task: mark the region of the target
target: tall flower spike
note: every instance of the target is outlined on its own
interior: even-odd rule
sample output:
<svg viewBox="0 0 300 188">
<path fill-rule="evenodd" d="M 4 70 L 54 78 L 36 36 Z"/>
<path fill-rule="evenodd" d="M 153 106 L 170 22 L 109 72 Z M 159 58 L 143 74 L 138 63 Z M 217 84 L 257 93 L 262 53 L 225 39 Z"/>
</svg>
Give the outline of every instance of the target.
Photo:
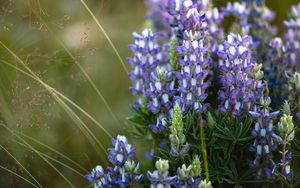
<svg viewBox="0 0 300 188">
<path fill-rule="evenodd" d="M 91 173 L 85 176 L 87 180 L 94 184 L 94 188 L 108 188 L 110 183 L 109 182 L 108 176 L 106 175 L 102 166 L 98 165 L 93 169 Z"/>
<path fill-rule="evenodd" d="M 117 138 L 112 140 L 113 148 L 108 149 L 109 155 L 108 157 L 110 162 L 115 166 L 107 168 L 107 173 L 105 173 L 102 166 L 96 166 L 96 168 L 92 170 L 92 172 L 85 177 L 94 184 L 94 188 L 106 188 L 117 187 L 126 188 L 142 181 L 144 176 L 141 174 L 139 174 L 139 163 L 132 160 L 135 155 L 135 150 L 128 142 L 127 137 L 118 135 Z"/>
<path fill-rule="evenodd" d="M 202 171 L 201 164 L 200 160 L 198 156 L 196 156 L 193 161 L 192 163 L 191 174 L 193 177 L 199 177 L 200 179 Z"/>
<path fill-rule="evenodd" d="M 128 63 L 132 66 L 133 70 L 129 74 L 129 76 L 132 81 L 133 85 L 130 89 L 133 94 L 139 97 L 138 101 L 135 104 L 135 108 L 139 108 L 145 105 L 145 97 L 146 89 L 149 86 L 150 74 L 161 62 L 162 58 L 161 51 L 161 47 L 157 43 L 158 34 L 153 34 L 150 29 L 146 29 L 142 31 L 142 36 L 136 33 L 132 33 L 135 40 L 135 44 L 128 46 L 134 53 L 134 58 L 128 58 Z"/>
<path fill-rule="evenodd" d="M 283 115 L 280 119 L 280 121 L 278 124 L 278 129 L 280 134 L 281 140 L 282 149 L 281 152 L 282 157 L 280 163 L 281 172 L 284 177 L 288 180 L 292 180 L 293 176 L 293 173 L 291 168 L 292 156 L 292 152 L 288 150 L 291 142 L 294 139 L 295 135 L 294 125 L 293 120 L 293 116 L 290 115 L 290 108 L 288 103 L 287 100 L 284 104 L 283 109 Z"/>
<path fill-rule="evenodd" d="M 212 185 L 213 184 L 209 181 L 208 181 L 205 179 L 206 180 L 202 180 L 200 183 L 199 188 L 213 188 Z"/>
<path fill-rule="evenodd" d="M 178 59 L 181 71 L 176 73 L 176 75 L 179 80 L 179 84 L 178 91 L 180 92 L 180 96 L 178 98 L 179 102 L 183 109 L 183 112 L 187 112 L 189 110 L 194 110 L 197 112 L 202 112 L 206 110 L 207 106 L 204 102 L 207 97 L 206 89 L 209 87 L 210 83 L 206 79 L 209 72 L 208 67 L 210 60 L 207 53 L 208 49 L 205 42 L 205 31 L 207 28 L 207 23 L 205 19 L 205 16 L 200 14 L 195 8 L 191 7 L 188 11 L 186 23 L 190 23 L 197 23 L 195 26 L 184 31 L 184 38 L 182 42 L 182 45 L 177 47 L 177 50 L 182 57 Z"/>
<path fill-rule="evenodd" d="M 293 110 L 296 115 L 297 119 L 300 119 L 300 117 L 298 117 L 300 112 L 300 105 L 298 101 L 300 101 L 300 95 L 299 97 L 300 87 L 300 73 L 298 72 L 296 72 L 289 77 L 289 82 L 288 99 L 290 102 L 291 106 Z"/>
<path fill-rule="evenodd" d="M 164 160 L 160 159 L 156 162 L 155 167 L 156 165 L 156 170 L 152 172 L 148 171 L 147 174 L 151 184 L 150 188 L 171 188 L 172 182 L 174 181 L 175 177 L 173 177 L 169 176 L 169 164 L 168 160 Z"/>
<path fill-rule="evenodd" d="M 190 164 L 188 167 L 184 164 L 183 163 L 182 167 L 177 169 L 177 175 L 175 179 L 174 180 L 174 184 L 173 182 L 174 187 L 181 188 L 196 188 L 198 187 L 200 182 L 200 178 L 193 179 L 195 178 L 191 175 L 191 171 L 192 167 Z"/>
<path fill-rule="evenodd" d="M 157 67 L 155 71 L 151 72 L 150 75 L 149 87 L 146 91 L 146 95 L 150 100 L 148 104 L 147 103 L 147 108 L 156 114 L 156 113 L 160 112 L 163 107 L 167 112 L 172 106 L 171 96 L 174 92 L 174 82 L 172 79 L 172 73 L 167 67 L 161 66 L 162 67 Z"/>
<path fill-rule="evenodd" d="M 244 2 L 249 3 L 247 4 L 255 3 L 257 3 L 255 4 L 260 6 L 264 4 L 264 0 L 241 0 Z"/>
<path fill-rule="evenodd" d="M 135 156 L 136 152 L 135 148 L 131 147 L 133 146 L 129 144 L 127 138 L 124 136 L 117 135 L 117 139 L 112 139 L 112 143 L 114 147 L 115 148 L 112 148 L 108 149 L 109 155 L 108 157 L 110 162 L 114 165 L 121 166 L 123 166 L 127 160 L 128 161 L 129 161 Z"/>
<path fill-rule="evenodd" d="M 170 25 L 172 17 L 168 13 L 166 9 L 167 9 L 169 0 L 147 0 L 146 3 L 146 4 L 149 8 L 148 14 L 148 19 L 152 22 L 152 26 L 158 31 L 162 31 L 167 32 L 167 35 L 170 29 Z"/>
<path fill-rule="evenodd" d="M 171 23 L 172 31 L 172 35 L 177 37 L 180 43 L 182 41 L 185 29 L 186 30 L 190 30 L 193 28 L 203 29 L 201 25 L 204 24 L 198 19 L 198 15 L 199 10 L 207 10 L 209 1 L 205 0 L 205 1 L 183 0 L 169 0 L 168 13 L 173 17 L 173 21 Z M 205 14 L 200 14 L 203 15 Z"/>
<path fill-rule="evenodd" d="M 270 22 L 274 20 L 275 16 L 275 13 L 265 6 L 264 0 L 244 0 L 241 3 L 237 2 L 233 3 L 229 2 L 224 10 L 225 15 L 233 15 L 239 18 L 240 22 L 239 25 L 241 30 L 240 32 L 247 35 L 251 35 L 253 39 L 253 43 L 251 43 L 251 48 L 254 52 L 259 47 L 262 51 L 266 50 L 265 47 L 269 42 L 273 36 L 277 33 L 277 28 L 271 26 Z M 259 53 L 254 53 L 258 58 L 262 58 L 263 54 L 265 53 L 260 51 Z M 268 35 L 263 35 L 260 33 L 268 33 Z"/>
<path fill-rule="evenodd" d="M 291 15 L 289 19 L 290 20 L 285 21 L 284 23 L 288 31 L 285 35 L 286 41 L 285 49 L 286 51 L 286 60 L 288 68 L 293 72 L 298 71 L 300 71 L 300 67 L 299 63 L 300 59 L 300 4 L 291 7 Z"/>
<path fill-rule="evenodd" d="M 186 143 L 186 138 L 183 132 L 184 130 L 184 126 L 182 116 L 182 112 L 178 103 L 175 104 L 174 111 L 172 121 L 171 129 L 171 133 L 169 136 L 169 137 L 171 144 L 171 149 L 170 154 L 173 156 L 179 157 L 183 157 L 188 151 L 189 147 L 188 143 Z"/>
<path fill-rule="evenodd" d="M 235 115 L 247 114 L 248 110 L 254 109 L 255 104 L 263 95 L 266 85 L 261 80 L 261 74 L 260 67 L 256 63 L 251 57 L 251 52 L 248 47 L 250 40 L 251 40 L 249 36 L 242 37 L 231 33 L 219 48 L 220 49 L 218 53 L 220 59 L 219 62 L 219 68 L 221 72 L 220 79 L 221 84 L 223 88 L 218 92 L 220 102 L 219 109 L 222 112 L 227 113 L 231 113 Z"/>
<path fill-rule="evenodd" d="M 261 166 L 262 167 L 255 175 L 257 179 L 264 177 L 270 178 L 274 178 L 275 174 L 276 165 L 272 158 L 272 151 L 275 151 L 277 149 L 278 143 L 280 140 L 280 136 L 276 135 L 275 130 L 273 124 L 273 120 L 279 115 L 279 111 L 274 112 L 270 113 L 268 107 L 272 100 L 268 97 L 266 97 L 261 99 L 261 106 L 255 111 L 249 111 L 250 114 L 255 121 L 255 126 L 252 131 L 252 134 L 255 138 L 253 145 L 250 148 L 251 151 L 255 152 L 255 160 L 250 162 L 250 167 L 257 167 Z"/>
</svg>

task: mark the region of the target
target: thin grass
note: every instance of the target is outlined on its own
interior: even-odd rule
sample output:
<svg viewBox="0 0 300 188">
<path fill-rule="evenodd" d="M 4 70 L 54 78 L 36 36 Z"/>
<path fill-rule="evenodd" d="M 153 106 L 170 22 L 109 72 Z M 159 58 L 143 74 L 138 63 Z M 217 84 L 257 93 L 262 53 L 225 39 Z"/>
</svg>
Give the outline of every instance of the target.
<svg viewBox="0 0 300 188">
<path fill-rule="evenodd" d="M 117 56 L 125 72 L 128 74 L 129 72 L 124 62 L 115 46 L 106 32 L 102 26 L 99 21 L 96 17 L 91 10 L 84 1 L 85 0 L 81 0 L 81 2 L 82 4 L 91 16 L 101 31 L 104 35 L 107 40 L 112 48 L 114 52 Z"/>
<path fill-rule="evenodd" d="M 16 137 L 21 141 L 27 146 L 30 148 L 40 157 L 50 166 L 67 182 L 72 188 L 76 188 L 75 187 L 61 172 L 47 159 L 43 156 L 36 150 L 27 142 L 21 137 L 17 134 L 11 129 L 9 127 L 2 123 L 0 123 L 0 125 L 7 129 L 10 133 Z"/>
<path fill-rule="evenodd" d="M 43 156 L 59 164 L 68 169 L 72 171 L 78 175 L 82 177 L 84 177 L 85 174 L 82 173 L 68 165 L 52 157 L 47 154 L 37 150 L 36 148 L 35 151 L 36 152 L 37 152 Z M 21 143 L 22 142 L 20 142 L 13 140 L 13 142 L 15 142 L 20 145 L 32 151 L 34 151 L 26 145 Z"/>
<path fill-rule="evenodd" d="M 58 155 L 72 163 L 72 164 L 76 166 L 86 173 L 90 172 L 78 163 L 73 160 L 57 150 L 53 148 L 48 145 L 45 144 L 30 136 L 24 134 L 20 132 L 16 132 L 20 135 L 23 136 L 32 141 L 48 149 Z"/>
<path fill-rule="evenodd" d="M 107 101 L 104 97 L 103 95 L 92 80 L 85 70 L 72 54 L 67 48 L 61 40 L 60 40 L 55 36 L 56 39 L 68 54 L 73 60 L 76 65 L 77 65 L 88 81 L 96 92 L 100 98 L 111 115 L 116 122 L 119 127 L 120 123 L 120 122 L 117 117 L 112 110 Z M 48 30 L 50 31 L 50 28 L 46 25 Z M 51 32 L 53 35 L 55 34 L 51 31 Z"/>
<path fill-rule="evenodd" d="M 96 92 L 99 97 L 102 101 L 109 112 L 113 118 L 116 122 L 119 127 L 121 124 L 114 112 L 112 110 L 107 101 L 96 85 L 88 74 L 85 70 L 81 65 L 70 51 L 59 37 L 57 36 L 43 19 L 40 14 L 36 15 L 39 17 L 40 21 L 46 28 L 55 39 L 62 47 L 72 59 L 77 66 L 78 66 L 80 70 L 83 74 L 92 87 Z"/>
<path fill-rule="evenodd" d="M 106 155 L 107 153 L 107 152 L 105 148 L 102 144 L 88 128 L 86 124 L 77 116 L 75 112 L 73 112 L 71 108 L 67 105 L 54 93 L 54 89 L 46 84 L 35 76 L 34 76 L 19 68 L 15 66 L 11 66 L 9 67 L 13 67 L 17 70 L 23 73 L 31 78 L 36 80 L 44 86 L 47 90 L 54 98 L 71 118 L 82 132 L 86 137 L 93 147 L 98 154 L 101 155 L 101 154 L 95 144 L 96 142 Z M 10 64 L 5 61 L 1 60 L 0 61 L 8 65 Z M 90 138 L 92 137 L 93 139 Z M 1 41 L 0 43 L 1 45 Z"/>
<path fill-rule="evenodd" d="M 10 67 L 22 73 L 32 79 L 43 85 L 47 85 L 49 89 L 50 89 L 55 93 L 61 97 L 63 99 L 72 105 L 78 110 L 84 114 L 86 116 L 93 122 L 102 130 L 103 130 L 106 135 L 111 139 L 112 137 L 111 133 L 106 130 L 99 122 L 83 109 L 78 105 L 67 97 L 60 92 L 54 88 L 43 82 L 42 83 L 40 79 L 38 79 L 27 72 L 12 64 L 2 59 L 0 59 L 0 63 L 1 62 Z"/>
<path fill-rule="evenodd" d="M 0 61 L 20 72 L 28 76 L 33 79 L 39 83 L 54 97 L 55 101 L 59 104 L 75 123 L 82 132 L 97 151 L 95 143 L 106 153 L 106 151 L 102 144 L 95 136 L 90 130 L 87 126 L 78 116 L 64 101 L 68 102 L 70 104 L 90 119 L 94 123 L 103 130 L 105 134 L 112 138 L 111 134 L 95 119 L 88 113 L 79 106 L 74 102 L 60 92 L 50 86 L 41 80 L 17 55 L 4 44 L 0 40 L 0 44 L 24 67 L 27 71 L 25 71 L 13 65 L 2 60 Z M 19 144 L 35 152 L 39 156 L 50 166 L 72 187 L 74 186 L 49 160 L 51 160 L 67 168 L 77 174 L 83 177 L 83 174 L 70 166 L 42 152 L 37 150 L 25 140 L 21 136 L 25 137 L 46 148 L 61 156 L 84 171 L 88 172 L 87 170 L 77 163 L 68 157 L 51 147 L 46 145 L 31 137 L 22 133 L 17 133 L 13 130 L 8 127 L 4 124 L 0 123 L 4 127 L 22 142 L 16 141 Z M 81 65 L 72 54 L 65 45 L 54 33 L 48 26 L 45 21 L 44 24 L 67 53 L 73 60 L 88 81 L 101 99 L 109 112 L 116 121 L 119 126 L 120 122 L 117 117 L 113 112 L 108 103 L 96 85 Z M 124 70 L 128 75 L 128 71 L 124 62 L 115 46 L 101 25 L 92 12 L 83 0 L 80 1 L 87 10 L 105 36 L 121 63 Z M 35 187 L 42 187 L 29 171 L 7 150 L 0 144 L 0 147 L 4 149 L 30 176 L 38 185 L 38 186 L 29 180 L 6 168 L 7 167 L 0 166 L 0 168 L 9 172 L 29 183 Z M 37 1 L 39 6 L 40 7 L 39 1 Z M 40 19 L 42 14 L 39 14 Z M 40 21 L 43 21 L 41 18 Z"/>
<path fill-rule="evenodd" d="M 15 172 L 14 172 L 11 170 L 1 165 L 0 164 L 0 168 L 12 174 L 21 179 L 30 184 L 34 187 L 38 188 L 40 187 L 36 185 L 32 182 L 24 177 L 20 175 Z"/>
<path fill-rule="evenodd" d="M 43 187 L 36 179 L 22 164 L 7 150 L 4 146 L 0 144 L 0 147 L 11 157 L 16 161 L 18 165 L 20 165 L 29 176 L 37 183 L 39 187 Z"/>
<path fill-rule="evenodd" d="M 71 118 L 82 132 L 86 137 L 93 147 L 98 154 L 101 155 L 101 154 L 98 149 L 98 148 L 95 144 L 96 142 L 105 154 L 107 154 L 107 152 L 105 148 L 102 144 L 96 137 L 82 120 L 77 116 L 75 112 L 73 112 L 71 108 L 63 102 L 55 92 L 54 93 L 55 89 L 51 87 L 35 76 L 34 76 L 19 68 L 3 60 L 0 60 L 1 62 L 7 64 L 5 65 L 9 65 L 19 71 L 33 79 L 37 81 L 47 89 L 47 90 L 54 98 Z M 92 137 L 93 139 L 90 138 Z M 1 41 L 0 43 L 1 45 Z"/>
<path fill-rule="evenodd" d="M 96 142 L 106 155 L 107 153 L 107 152 L 104 146 L 99 141 L 87 126 L 66 103 L 64 103 L 54 91 L 53 88 L 48 85 L 41 80 L 25 63 L 11 50 L 4 44 L 0 41 L 0 43 L 12 56 L 16 58 L 16 59 L 29 73 L 32 76 L 37 80 L 38 80 L 40 84 L 46 88 L 46 89 L 54 98 L 71 118 L 82 132 L 86 137 L 92 145 L 98 154 L 101 155 L 95 145 Z M 94 140 L 92 142 L 91 136 Z"/>
</svg>

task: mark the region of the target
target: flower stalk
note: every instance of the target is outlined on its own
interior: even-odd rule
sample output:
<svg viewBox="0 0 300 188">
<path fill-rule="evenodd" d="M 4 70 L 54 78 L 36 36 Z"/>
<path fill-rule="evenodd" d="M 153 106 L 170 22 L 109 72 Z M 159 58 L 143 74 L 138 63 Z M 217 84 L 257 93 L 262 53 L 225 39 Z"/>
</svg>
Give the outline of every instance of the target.
<svg viewBox="0 0 300 188">
<path fill-rule="evenodd" d="M 202 115 L 200 115 L 200 129 L 201 145 L 202 157 L 204 162 L 205 174 L 207 182 L 209 179 L 209 170 L 208 165 L 207 152 L 206 148 L 205 133 L 202 117 Z"/>
</svg>

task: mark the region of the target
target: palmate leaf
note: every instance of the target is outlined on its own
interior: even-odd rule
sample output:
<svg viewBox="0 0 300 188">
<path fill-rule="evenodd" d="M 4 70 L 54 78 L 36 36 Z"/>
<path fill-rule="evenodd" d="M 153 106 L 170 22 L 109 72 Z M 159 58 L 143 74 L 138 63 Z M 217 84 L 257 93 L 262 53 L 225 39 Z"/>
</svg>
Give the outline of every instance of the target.
<svg viewBox="0 0 300 188">
<path fill-rule="evenodd" d="M 226 118 L 226 116 L 220 115 L 215 117 L 210 113 L 209 113 L 208 117 L 209 126 L 214 130 L 213 132 L 213 136 L 214 136 L 221 139 L 231 141 L 236 143 L 249 141 L 253 138 L 250 133 L 250 130 L 252 126 L 252 120 L 248 118 L 246 118 L 243 120 L 241 120 L 237 118 Z"/>
<path fill-rule="evenodd" d="M 149 129 L 149 124 L 153 123 L 156 119 L 155 115 L 152 114 L 139 109 L 133 109 L 133 115 L 129 117 L 127 117 L 127 121 L 129 122 L 130 126 L 128 129 L 128 131 L 133 137 L 138 138 L 144 138 L 148 136 L 150 130 Z"/>
<path fill-rule="evenodd" d="M 215 113 L 210 111 L 207 116 L 208 132 L 209 137 L 207 147 L 209 151 L 209 156 L 210 172 L 212 179 L 222 185 L 222 187 L 241 187 L 244 181 L 248 181 L 252 179 L 252 175 L 258 170 L 256 169 L 249 169 L 248 164 L 249 149 L 248 146 L 252 141 L 250 140 L 254 139 L 251 134 L 252 122 L 251 120 L 246 118 L 242 119 L 237 118 Z"/>
</svg>

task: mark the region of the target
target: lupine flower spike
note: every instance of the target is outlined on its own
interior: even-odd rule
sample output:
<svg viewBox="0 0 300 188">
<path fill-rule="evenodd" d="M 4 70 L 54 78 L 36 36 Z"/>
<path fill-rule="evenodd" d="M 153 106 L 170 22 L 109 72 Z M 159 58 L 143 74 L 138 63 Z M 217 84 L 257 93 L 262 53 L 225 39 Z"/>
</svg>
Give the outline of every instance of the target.
<svg viewBox="0 0 300 188">
<path fill-rule="evenodd" d="M 256 111 L 249 111 L 250 115 L 252 116 L 255 121 L 255 125 L 252 131 L 252 134 L 255 138 L 254 142 L 250 148 L 251 151 L 255 152 L 255 159 L 250 162 L 250 167 L 256 167 L 254 168 L 260 167 L 259 171 L 254 176 L 259 179 L 263 177 L 274 178 L 275 176 L 276 165 L 273 159 L 272 152 L 277 149 L 280 138 L 275 132 L 275 129 L 273 124 L 273 120 L 277 118 L 279 111 L 271 112 L 268 110 L 271 100 L 269 97 L 262 97 L 260 102 L 260 106 L 257 107 Z"/>
</svg>

